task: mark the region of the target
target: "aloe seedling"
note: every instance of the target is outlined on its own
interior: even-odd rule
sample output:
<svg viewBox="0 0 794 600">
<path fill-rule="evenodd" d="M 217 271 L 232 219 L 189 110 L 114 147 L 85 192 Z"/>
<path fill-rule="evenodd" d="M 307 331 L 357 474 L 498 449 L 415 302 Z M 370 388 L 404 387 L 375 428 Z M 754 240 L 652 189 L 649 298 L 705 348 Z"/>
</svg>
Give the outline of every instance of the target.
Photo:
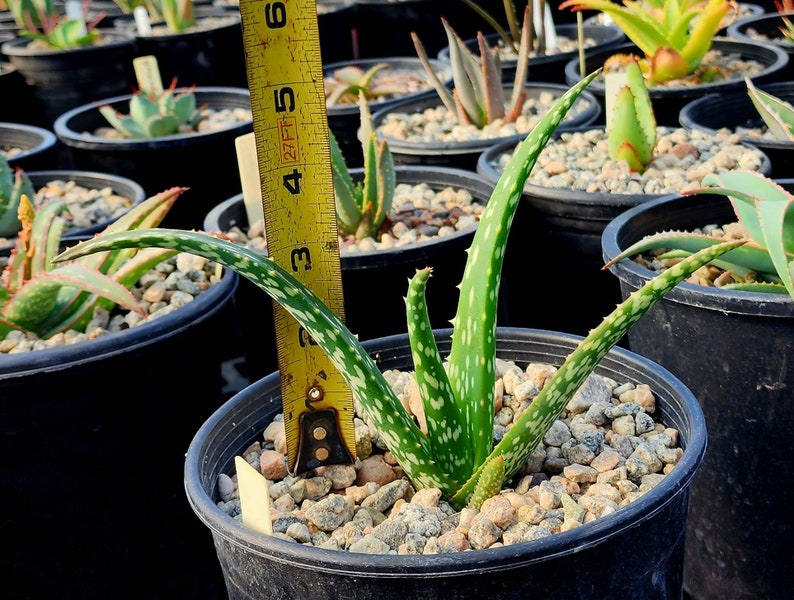
<svg viewBox="0 0 794 600">
<path fill-rule="evenodd" d="M 701 80 L 708 81 L 718 78 L 719 74 L 710 69 L 700 69 L 702 60 L 711 47 L 713 38 L 722 26 L 723 20 L 732 10 L 737 11 L 739 6 L 732 0 L 630 0 L 624 0 L 623 5 L 607 0 L 566 0 L 560 4 L 560 9 L 568 8 L 573 11 L 594 10 L 607 14 L 624 33 L 645 55 L 641 62 L 641 67 L 650 85 L 686 77 L 697 73 Z"/>
<path fill-rule="evenodd" d="M 757 88 L 749 78 L 745 78 L 748 94 L 759 115 L 771 134 L 778 140 L 794 141 L 794 107 L 788 102 Z"/>
<path fill-rule="evenodd" d="M 604 63 L 604 74 L 606 85 L 606 92 L 611 101 L 607 114 L 608 151 L 612 159 L 625 161 L 631 170 L 642 173 L 652 160 L 657 136 L 656 121 L 647 87 L 636 57 L 632 55 L 615 54 Z"/>
<path fill-rule="evenodd" d="M 454 507 L 477 506 L 482 500 L 498 492 L 503 482 L 513 476 L 534 450 L 585 379 L 626 331 L 661 297 L 702 264 L 743 243 L 735 240 L 705 250 L 664 272 L 624 302 L 580 343 L 501 441 L 493 446 L 496 339 L 496 307 L 503 259 L 510 226 L 528 176 L 540 152 L 579 95 L 597 74 L 598 70 L 582 79 L 562 96 L 521 143 L 494 190 L 476 230 L 461 283 L 458 310 L 453 320 L 452 348 L 445 364 L 435 343 L 425 302 L 425 291 L 432 269 L 420 269 L 410 281 L 406 301 L 408 331 L 417 381 L 425 411 L 428 434 L 423 433 L 360 342 L 321 300 L 287 271 L 267 257 L 235 243 L 206 233 L 168 229 L 128 232 L 85 241 L 61 254 L 56 260 L 72 259 L 99 251 L 153 246 L 194 253 L 225 265 L 258 285 L 296 319 L 336 366 L 416 489 L 436 486 Z"/>
<path fill-rule="evenodd" d="M 94 29 L 104 17 L 105 13 L 101 12 L 89 21 L 73 18 L 61 14 L 59 8 L 53 0 L 7 0 L 8 7 L 12 14 L 16 25 L 20 28 L 21 35 L 41 42 L 51 48 L 58 49 L 68 49 L 91 45 L 100 34 Z M 84 18 L 88 13 L 88 2 L 84 2 L 82 13 Z"/>
<path fill-rule="evenodd" d="M 386 140 L 379 141 L 374 129 L 370 111 L 363 92 L 359 92 L 359 102 L 361 121 L 359 136 L 362 144 L 364 163 L 364 174 L 363 181 L 357 183 L 353 181 L 343 155 L 333 132 L 329 130 L 337 223 L 340 232 L 345 235 L 353 235 L 358 239 L 369 237 L 376 238 L 391 209 L 396 182 L 393 159 Z"/>
<path fill-rule="evenodd" d="M 479 58 L 472 53 L 443 17 L 442 22 L 448 38 L 453 79 L 453 91 L 448 89 L 434 72 L 421 41 L 414 32 L 412 36 L 417 53 L 445 107 L 463 124 L 472 124 L 481 129 L 486 125 L 500 118 L 505 122 L 513 122 L 520 116 L 527 94 L 524 88 L 529 60 L 529 14 L 528 9 L 524 12 L 522 45 L 520 49 L 512 93 L 508 107 L 505 98 L 498 49 L 489 47 L 484 35 L 479 31 L 477 37 L 480 54 Z"/>
<path fill-rule="evenodd" d="M 11 237 L 16 235 L 21 225 L 17 214 L 20 201 L 23 195 L 33 199 L 35 192 L 31 180 L 21 168 L 12 169 L 5 157 L 0 153 L 0 237 Z"/>
<path fill-rule="evenodd" d="M 179 33 L 195 25 L 194 0 L 112 0 L 125 14 L 129 14 L 139 7 L 144 7 L 149 17 L 150 22 L 164 21 L 169 32 L 174 33 Z"/>
<path fill-rule="evenodd" d="M 545 54 L 547 45 L 554 48 L 556 34 L 549 5 L 545 0 L 529 0 L 524 9 L 529 11 L 530 20 L 534 24 L 526 31 L 519 27 L 519 22 L 516 9 L 513 0 L 503 0 L 504 13 L 507 23 L 507 30 L 484 8 L 472 0 L 463 0 L 463 2 L 485 20 L 497 33 L 507 48 L 518 54 L 521 43 L 525 35 L 529 35 L 529 42 L 526 47 L 540 55 Z M 537 11 L 534 16 L 533 11 Z"/>
<path fill-rule="evenodd" d="M 132 96 L 129 106 L 129 114 L 125 115 L 108 106 L 102 106 L 98 109 L 112 127 L 128 138 L 155 138 L 174 134 L 186 130 L 195 130 L 201 118 L 201 111 L 197 108 L 195 96 L 192 90 L 176 93 L 176 80 L 174 79 L 168 89 L 159 93 L 149 92 L 142 90 Z"/>
<path fill-rule="evenodd" d="M 773 181 L 755 172 L 743 171 L 734 171 L 706 176 L 701 183 L 703 187 L 685 191 L 684 195 L 699 193 L 719 194 L 728 197 L 739 223 L 747 233 L 750 241 L 740 248 L 731 251 L 714 261 L 714 265 L 734 276 L 733 280 L 722 285 L 725 289 L 777 293 L 787 293 L 794 298 L 794 196 Z M 722 239 L 710 235 L 689 232 L 671 231 L 647 236 L 633 244 L 611 260 L 604 268 L 624 259 L 643 252 L 662 249 L 666 252 L 656 257 L 661 260 L 671 258 L 676 260 L 704 248 L 717 245 Z M 757 281 L 748 283 L 745 278 L 749 271 L 753 272 Z"/>
<path fill-rule="evenodd" d="M 325 83 L 326 93 L 326 106 L 334 106 L 345 103 L 350 104 L 355 102 L 363 91 L 364 98 L 371 99 L 401 92 L 400 88 L 384 88 L 376 90 L 372 87 L 373 78 L 381 71 L 390 65 L 386 63 L 377 63 L 366 70 L 354 65 L 347 66 L 334 70 L 331 77 L 326 79 Z"/>
<path fill-rule="evenodd" d="M 51 262 L 58 250 L 65 225 L 66 204 L 59 200 L 49 201 L 37 209 L 26 194 L 20 200 L 18 215 L 22 225 L 8 265 L 0 278 L 0 340 L 11 331 L 17 330 L 46 339 L 60 332 L 71 330 L 83 331 L 90 320 L 96 307 L 110 309 L 117 305 L 145 316 L 145 312 L 129 289 L 148 271 L 162 261 L 174 255 L 173 251 L 156 249 L 143 252 L 112 250 L 80 259 L 54 268 Z M 184 188 L 172 188 L 137 205 L 97 235 L 97 240 L 107 235 L 137 228 L 157 226 Z"/>
<path fill-rule="evenodd" d="M 785 39 L 790 42 L 794 42 L 794 24 L 786 13 L 794 12 L 794 0 L 775 0 L 774 4 L 778 13 L 780 14 L 782 23 L 779 27 L 779 30 Z"/>
</svg>

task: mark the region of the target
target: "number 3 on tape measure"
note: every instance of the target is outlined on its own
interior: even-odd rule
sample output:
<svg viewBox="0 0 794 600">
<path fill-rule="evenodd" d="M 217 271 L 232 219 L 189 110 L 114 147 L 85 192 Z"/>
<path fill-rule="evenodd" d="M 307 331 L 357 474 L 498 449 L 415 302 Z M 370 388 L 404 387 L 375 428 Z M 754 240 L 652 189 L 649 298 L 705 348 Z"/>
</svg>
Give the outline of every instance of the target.
<svg viewBox="0 0 794 600">
<path fill-rule="evenodd" d="M 253 126 L 269 256 L 315 292 L 340 318 L 344 317 L 338 241 L 321 57 L 315 0 L 240 0 L 242 31 L 253 118 Z M 317 466 L 352 462 L 355 455 L 352 396 L 336 368 L 286 311 L 274 302 L 274 314 L 289 467 L 292 472 L 302 472 Z"/>
</svg>

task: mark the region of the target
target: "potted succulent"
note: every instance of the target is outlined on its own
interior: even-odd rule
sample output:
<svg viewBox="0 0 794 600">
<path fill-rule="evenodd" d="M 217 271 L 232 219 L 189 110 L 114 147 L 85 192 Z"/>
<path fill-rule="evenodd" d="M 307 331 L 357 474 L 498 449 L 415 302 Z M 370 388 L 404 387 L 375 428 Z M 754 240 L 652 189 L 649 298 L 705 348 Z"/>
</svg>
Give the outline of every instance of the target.
<svg viewBox="0 0 794 600">
<path fill-rule="evenodd" d="M 134 79 L 132 62 L 137 50 L 134 37 L 130 34 L 101 27 L 101 13 L 88 23 L 83 16 L 75 17 L 64 15 L 53 0 L 38 1 L 35 10 L 32 3 L 22 0 L 10 0 L 9 5 L 22 31 L 19 36 L 2 44 L 2 53 L 23 76 L 30 89 L 35 108 L 30 114 L 36 119 L 32 124 L 51 130 L 56 117 L 66 110 L 99 98 L 126 93 Z"/>
<path fill-rule="evenodd" d="M 435 74 L 419 36 L 413 35 L 417 53 L 425 65 L 438 97 L 404 100 L 374 113 L 373 119 L 378 136 L 387 139 L 397 164 L 434 164 L 474 170 L 480 153 L 493 144 L 509 139 L 517 141 L 528 133 L 555 99 L 568 89 L 565 85 L 549 83 L 526 83 L 529 54 L 527 47 L 522 47 L 513 85 L 503 83 L 498 49 L 488 46 L 483 35 L 479 34 L 479 56 L 472 53 L 446 20 L 442 19 L 449 44 L 453 83 L 451 91 Z M 585 90 L 563 123 L 563 129 L 593 122 L 600 114 L 598 102 Z M 525 11 L 522 30 L 529 31 L 529 13 Z M 529 45 L 529 33 L 522 36 L 522 44 Z"/>
<path fill-rule="evenodd" d="M 793 381 L 788 365 L 794 328 L 794 288 L 790 276 L 794 249 L 791 244 L 794 180 L 771 180 L 753 172 L 735 172 L 709 176 L 701 187 L 652 201 L 624 212 L 605 228 L 603 236 L 604 259 L 610 272 L 619 279 L 623 296 L 632 293 L 667 265 L 694 250 L 733 236 L 749 236 L 751 240 L 742 251 L 728 253 L 680 285 L 640 320 L 628 334 L 629 348 L 667 367 L 686 382 L 701 402 L 710 433 L 709 450 L 703 468 L 693 482 L 687 525 L 685 587 L 692 597 L 784 597 L 792 578 L 787 567 L 794 556 L 788 541 L 793 530 L 785 515 L 785 501 L 790 491 L 789 442 L 790 413 L 785 407 Z M 701 361 L 703 347 L 718 339 L 720 351 L 714 361 Z M 739 486 L 725 482 L 742 480 Z"/>
<path fill-rule="evenodd" d="M 24 123 L 2 122 L 0 126 L 0 153 L 8 161 L 10 165 L 30 169 L 42 168 L 53 165 L 53 159 L 56 153 L 56 147 L 57 139 L 53 132 L 47 129 Z"/>
<path fill-rule="evenodd" d="M 239 12 L 231 12 L 209 6 L 194 6 L 195 0 L 114 0 L 126 15 L 132 16 L 137 6 L 140 14 L 136 19 L 117 19 L 113 24 L 117 29 L 128 32 L 135 38 L 139 55 L 156 56 L 164 81 L 175 79 L 201 86 L 247 87 L 247 78 L 242 37 L 241 17 Z"/>
<path fill-rule="evenodd" d="M 144 90 L 79 106 L 60 115 L 53 126 L 55 134 L 68 151 L 75 168 L 114 173 L 134 179 L 139 182 L 147 193 L 177 185 L 190 188 L 181 205 L 177 204 L 169 213 L 164 224 L 189 228 L 200 228 L 207 210 L 241 189 L 234 147 L 236 137 L 253 130 L 249 91 L 245 88 L 223 87 L 179 87 L 173 82 L 162 91 Z"/>
<path fill-rule="evenodd" d="M 379 355 L 388 369 L 401 339 L 387 338 L 372 346 L 374 357 L 326 306 L 286 271 L 262 255 L 207 233 L 170 230 L 139 231 L 80 243 L 55 260 L 66 260 L 110 249 L 159 246 L 194 251 L 229 264 L 256 283 L 296 318 L 337 367 L 408 479 L 398 489 L 437 492 L 453 510 L 483 508 L 524 463 L 594 369 L 624 333 L 655 302 L 703 262 L 743 244 L 743 240 L 727 242 L 687 258 L 623 304 L 585 339 L 577 338 L 569 358 L 556 363 L 559 367 L 515 424 L 493 445 L 496 345 L 507 335 L 497 332 L 495 307 L 502 257 L 512 215 L 535 158 L 578 95 L 597 73 L 593 73 L 564 95 L 533 132 L 494 191 L 473 240 L 461 286 L 460 302 L 448 346 L 449 331 L 435 333 L 430 329 L 423 295 L 432 272 L 422 268 L 410 282 L 406 304 L 410 347 L 426 417 L 427 433 L 422 432 L 397 397 L 375 361 Z M 641 531 L 656 531 L 674 540 L 672 546 L 683 545 L 683 537 L 670 531 L 683 526 L 687 472 L 676 467 L 656 487 L 633 503 L 598 522 L 517 546 L 444 556 L 379 556 L 317 549 L 256 532 L 231 518 L 216 503 L 218 478 L 261 432 L 239 403 L 232 400 L 207 422 L 188 451 L 185 475 L 189 501 L 212 531 L 229 590 L 241 598 L 259 597 L 266 585 L 269 594 L 293 598 L 318 584 L 339 594 L 396 597 L 409 591 L 438 586 L 458 597 L 477 597 L 486 591 L 539 589 L 549 597 L 570 597 L 584 583 L 603 598 L 615 593 L 629 595 L 652 584 L 680 595 L 680 550 L 665 543 L 663 549 L 635 536 Z M 589 559 L 606 560 L 617 551 L 628 558 L 617 578 L 609 575 L 610 568 L 593 578 Z M 643 521 L 641 528 L 635 520 L 616 525 L 630 511 Z M 436 341 L 450 352 L 446 368 L 438 351 Z M 699 424 L 686 425 L 691 440 L 702 431 Z M 275 376 L 265 380 L 275 398 Z M 219 453 L 205 435 L 226 447 Z M 696 402 L 683 411 L 697 413 Z M 621 381 L 627 372 L 609 374 Z"/>
<path fill-rule="evenodd" d="M 723 20 L 736 5 L 728 0 L 710 0 L 705 4 L 692 0 L 667 0 L 652 4 L 637 2 L 624 5 L 603 0 L 567 0 L 559 6 L 575 11 L 594 9 L 608 14 L 631 42 L 612 49 L 589 53 L 584 59 L 584 68 L 578 59 L 573 59 L 565 66 L 566 80 L 569 84 L 581 78 L 581 73 L 602 65 L 609 56 L 616 53 L 633 53 L 641 56 L 641 63 L 648 85 L 658 125 L 677 126 L 679 113 L 684 104 L 706 94 L 733 90 L 742 87 L 746 76 L 758 83 L 770 83 L 781 79 L 788 62 L 786 53 L 773 46 L 715 36 Z M 606 97 L 603 81 L 595 81 L 592 88 L 593 93 L 602 100 Z M 671 15 L 662 20 L 652 14 L 657 4 L 659 14 Z"/>
<path fill-rule="evenodd" d="M 510 241 L 511 249 L 505 264 L 504 307 L 507 324 L 518 326 L 538 326 L 551 322 L 556 329 L 584 335 L 589 331 L 592 321 L 609 311 L 620 298 L 620 290 L 615 279 L 601 269 L 601 233 L 610 220 L 630 207 L 692 186 L 708 173 L 745 168 L 771 173 L 770 161 L 761 150 L 729 137 L 680 127 L 657 127 L 654 106 L 635 56 L 614 54 L 605 65 L 606 77 L 619 79 L 609 96 L 615 98 L 608 112 L 606 126 L 595 125 L 559 132 L 547 143 L 525 185 L 517 218 L 522 231 L 532 233 Z M 534 314 L 524 310 L 527 277 L 525 265 L 530 255 L 552 249 L 547 259 L 549 291 L 534 301 L 540 310 Z M 496 183 L 517 147 L 515 142 L 505 142 L 489 148 L 479 158 L 477 170 L 487 181 Z M 603 293 L 573 315 L 554 310 L 564 299 L 577 294 L 581 285 L 600 289 Z M 536 244 L 527 247 L 526 236 Z"/>
<path fill-rule="evenodd" d="M 788 166 L 794 151 L 794 139 L 790 132 L 790 127 L 781 126 L 781 120 L 791 122 L 793 111 L 790 104 L 794 98 L 794 83 L 787 81 L 757 85 L 746 79 L 746 90 L 739 90 L 717 94 L 710 94 L 687 103 L 681 110 L 679 118 L 683 127 L 700 129 L 709 133 L 726 132 L 737 135 L 743 141 L 755 145 L 768 155 L 772 164 L 771 178 L 786 178 L 790 173 Z"/>
<path fill-rule="evenodd" d="M 344 155 L 333 131 L 329 131 L 339 237 L 346 325 L 364 340 L 403 332 L 404 328 L 399 318 L 372 319 L 369 311 L 372 301 L 372 290 L 377 290 L 379 308 L 385 315 L 402 314 L 405 283 L 419 267 L 434 267 L 433 287 L 429 291 L 429 316 L 433 327 L 444 327 L 454 315 L 457 299 L 457 287 L 465 262 L 465 251 L 471 242 L 478 221 L 493 188 L 470 171 L 432 166 L 395 166 L 387 141 L 375 138 L 368 102 L 362 93 L 358 104 L 361 137 L 359 153 L 365 158 L 363 168 L 352 167 Z M 261 293 L 253 283 L 243 280 L 238 288 L 235 304 L 246 356 L 245 373 L 252 381 L 277 369 L 272 316 L 261 308 Z M 248 209 L 250 201 L 240 193 L 222 202 L 207 213 L 203 226 L 206 231 L 220 231 L 236 241 L 266 254 L 266 235 L 261 205 Z M 258 220 L 247 216 L 259 212 Z"/>
<path fill-rule="evenodd" d="M 566 83 L 564 68 L 566 63 L 583 52 L 616 46 L 625 41 L 625 36 L 621 30 L 613 25 L 597 24 L 585 24 L 580 31 L 575 23 L 556 24 L 552 18 L 552 6 L 547 3 L 542 3 L 542 10 L 536 1 L 526 3 L 526 10 L 531 10 L 533 25 L 530 30 L 528 81 Z M 519 19 L 514 5 L 510 2 L 504 4 L 506 28 L 485 9 L 471 0 L 462 1 L 471 8 L 495 31 L 484 37 L 489 44 L 498 48 L 502 66 L 502 76 L 507 83 L 513 80 L 518 60 L 518 50 L 521 40 Z M 476 51 L 478 44 L 475 36 L 465 41 L 467 47 Z M 449 60 L 449 47 L 445 47 L 437 54 L 440 59 Z"/>
<path fill-rule="evenodd" d="M 419 58 L 413 57 L 385 57 L 374 59 L 359 59 L 323 64 L 323 71 L 328 122 L 347 162 L 350 167 L 363 167 L 363 158 L 357 132 L 359 125 L 359 92 L 363 91 L 370 110 L 377 111 L 393 105 L 399 100 L 408 98 L 431 97 L 436 93 Z M 433 59 L 430 66 L 445 86 L 451 84 L 452 76 L 449 64 Z"/>
<path fill-rule="evenodd" d="M 184 501 L 179 482 L 183 453 L 195 429 L 221 402 L 221 346 L 207 350 L 200 356 L 184 357 L 183 349 L 206 339 L 223 339 L 238 276 L 205 261 L 170 251 L 113 251 L 54 266 L 50 257 L 81 238 L 65 238 L 66 203 L 55 199 L 37 208 L 22 194 L 18 212 L 22 225 L 14 249 L 1 251 L 3 265 L 0 292 L 0 406 L 4 468 L 2 493 L 14 508 L 15 518 L 0 521 L 0 533 L 15 549 L 3 567 L 17 576 L 8 581 L 7 594 L 18 597 L 41 597 L 61 593 L 88 598 L 152 595 L 152 585 L 167 594 L 196 596 L 223 588 L 213 552 L 203 550 L 203 537 Z M 184 190 L 174 187 L 143 201 L 97 235 L 156 225 Z M 52 560 L 49 577 L 40 577 L 39 557 L 44 546 Z M 130 485 L 149 489 L 145 499 L 131 498 Z M 57 453 L 57 460 L 41 460 L 42 443 Z M 166 393 L 169 402 L 150 392 L 150 385 Z M 147 578 L 129 578 L 130 570 L 147 574 Z M 173 563 L 176 554 L 187 562 Z"/>
</svg>

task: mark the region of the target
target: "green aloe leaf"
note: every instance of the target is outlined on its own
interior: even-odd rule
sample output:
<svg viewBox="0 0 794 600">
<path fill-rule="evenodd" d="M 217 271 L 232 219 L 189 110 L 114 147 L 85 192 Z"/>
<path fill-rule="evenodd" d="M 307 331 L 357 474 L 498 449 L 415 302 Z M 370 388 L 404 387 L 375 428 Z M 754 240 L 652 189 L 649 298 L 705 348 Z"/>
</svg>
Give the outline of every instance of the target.
<svg viewBox="0 0 794 600">
<path fill-rule="evenodd" d="M 773 136 L 780 140 L 794 141 L 794 107 L 790 103 L 780 99 L 769 93 L 757 88 L 749 78 L 744 78 L 749 96 L 758 113 Z"/>
</svg>

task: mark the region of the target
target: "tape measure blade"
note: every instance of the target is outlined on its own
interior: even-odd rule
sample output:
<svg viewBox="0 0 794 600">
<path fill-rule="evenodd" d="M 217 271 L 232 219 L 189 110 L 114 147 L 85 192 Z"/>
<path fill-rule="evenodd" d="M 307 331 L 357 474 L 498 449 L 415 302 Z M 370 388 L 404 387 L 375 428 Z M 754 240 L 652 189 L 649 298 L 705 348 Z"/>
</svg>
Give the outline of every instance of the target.
<svg viewBox="0 0 794 600">
<path fill-rule="evenodd" d="M 269 256 L 303 283 L 343 320 L 344 310 L 329 139 L 315 0 L 280 1 L 240 0 L 245 55 L 254 125 L 255 141 Z M 355 456 L 352 395 L 330 360 L 285 310 L 274 302 L 273 309 L 290 471 L 300 472 L 317 460 L 321 465 L 329 444 L 301 429 L 301 416 L 314 411 L 332 411 L 337 430 L 322 438 L 337 440 L 351 462 Z M 315 452 L 308 461 L 298 461 L 298 447 L 310 443 Z M 340 456 L 339 448 L 333 448 L 328 456 Z"/>
</svg>

